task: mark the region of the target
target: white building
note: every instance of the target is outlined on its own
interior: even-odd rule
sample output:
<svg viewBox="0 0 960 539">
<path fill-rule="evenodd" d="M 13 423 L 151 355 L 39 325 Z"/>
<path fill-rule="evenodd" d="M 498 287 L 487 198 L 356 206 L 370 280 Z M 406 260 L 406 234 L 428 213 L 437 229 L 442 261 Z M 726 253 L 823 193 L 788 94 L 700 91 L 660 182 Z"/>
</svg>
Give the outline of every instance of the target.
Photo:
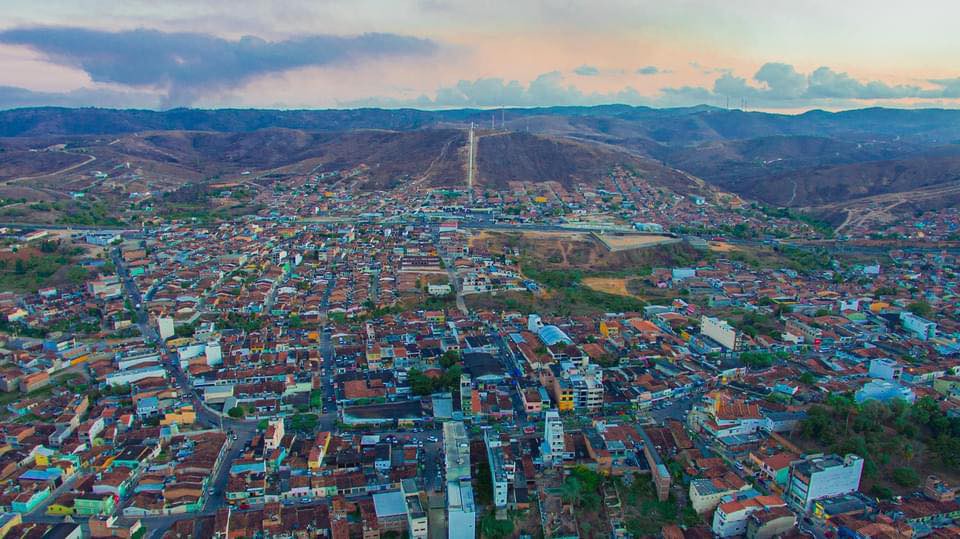
<svg viewBox="0 0 960 539">
<path fill-rule="evenodd" d="M 900 320 L 905 330 L 909 332 L 919 339 L 925 341 L 936 337 L 937 328 L 937 324 L 931 321 L 909 312 L 905 311 L 900 313 Z"/>
<path fill-rule="evenodd" d="M 502 509 L 507 507 L 508 499 L 509 483 L 511 478 L 506 465 L 502 442 L 498 434 L 493 429 L 489 429 L 484 432 L 484 438 L 490 471 L 493 490 L 493 503 L 496 508 Z"/>
<path fill-rule="evenodd" d="M 896 360 L 889 358 L 875 358 L 869 363 L 869 377 L 885 380 L 891 382 L 900 380 L 903 372 L 903 367 L 898 364 Z"/>
<path fill-rule="evenodd" d="M 565 451 L 565 447 L 563 427 L 563 423 L 557 410 L 548 410 L 545 415 L 544 440 L 544 452 L 543 457 L 545 462 L 561 462 Z"/>
<path fill-rule="evenodd" d="M 206 344 L 205 351 L 205 357 L 209 366 L 214 366 L 222 364 L 222 352 L 220 343 L 216 341 L 213 341 Z"/>
<path fill-rule="evenodd" d="M 167 378 L 167 372 L 162 366 L 150 366 L 152 367 L 137 368 L 121 371 L 117 371 L 106 375 L 105 380 L 108 385 L 113 386 L 127 385 L 141 380 L 154 377 Z"/>
<path fill-rule="evenodd" d="M 701 316 L 701 334 L 713 340 L 728 350 L 733 351 L 739 350 L 741 343 L 741 334 L 727 322 L 716 318 L 705 316 Z"/>
<path fill-rule="evenodd" d="M 167 340 L 175 335 L 174 321 L 172 317 L 158 317 L 157 320 L 158 330 L 161 340 Z"/>
<path fill-rule="evenodd" d="M 448 539 L 474 539 L 476 535 L 476 509 L 471 480 L 470 449 L 469 439 L 463 422 L 448 421 L 443 424 L 443 433 L 444 453 L 447 487 L 447 515 Z"/>
<path fill-rule="evenodd" d="M 887 402 L 897 399 L 902 399 L 912 404 L 916 399 L 916 394 L 908 387 L 903 386 L 898 383 L 879 379 L 875 379 L 867 383 L 855 393 L 855 399 L 857 403 L 862 403 L 871 400 L 875 400 L 883 402 Z"/>
<path fill-rule="evenodd" d="M 785 493 L 787 503 L 795 510 L 805 512 L 809 510 L 815 500 L 858 491 L 863 468 L 863 458 L 853 454 L 849 454 L 842 458 L 838 455 L 814 456 L 792 464 Z"/>
<path fill-rule="evenodd" d="M 750 515 L 754 512 L 775 507 L 782 507 L 786 505 L 779 496 L 758 496 L 744 500 L 735 500 L 720 504 L 714 514 L 712 525 L 712 532 L 719 537 L 730 537 L 743 536 L 746 532 Z"/>
</svg>

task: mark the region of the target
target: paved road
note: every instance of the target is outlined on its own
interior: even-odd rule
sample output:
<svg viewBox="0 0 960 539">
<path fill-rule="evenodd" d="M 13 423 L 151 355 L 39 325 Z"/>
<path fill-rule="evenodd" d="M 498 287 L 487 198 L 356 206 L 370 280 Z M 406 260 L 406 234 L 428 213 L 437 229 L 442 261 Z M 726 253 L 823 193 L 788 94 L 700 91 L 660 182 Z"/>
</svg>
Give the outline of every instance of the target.
<svg viewBox="0 0 960 539">
<path fill-rule="evenodd" d="M 214 428 L 233 433 L 238 437 L 237 441 L 228 436 L 228 448 L 225 456 L 210 483 L 214 488 L 214 494 L 206 499 L 201 513 L 143 518 L 153 536 L 159 537 L 177 521 L 196 518 L 199 514 L 212 514 L 225 504 L 225 489 L 228 479 L 231 464 L 242 451 L 247 442 L 252 439 L 257 427 L 257 420 L 243 420 L 231 418 L 207 406 L 180 367 L 179 361 L 172 359 L 168 364 L 168 370 L 173 376 L 180 393 L 191 401 L 197 413 L 198 423 L 202 426 Z M 113 250 L 112 258 L 122 281 L 126 295 L 135 311 L 137 325 L 146 341 L 157 345 L 165 358 L 172 357 L 172 352 L 161 339 L 156 329 L 148 323 L 149 318 L 143 306 L 140 292 L 129 272 L 119 250 Z"/>
</svg>

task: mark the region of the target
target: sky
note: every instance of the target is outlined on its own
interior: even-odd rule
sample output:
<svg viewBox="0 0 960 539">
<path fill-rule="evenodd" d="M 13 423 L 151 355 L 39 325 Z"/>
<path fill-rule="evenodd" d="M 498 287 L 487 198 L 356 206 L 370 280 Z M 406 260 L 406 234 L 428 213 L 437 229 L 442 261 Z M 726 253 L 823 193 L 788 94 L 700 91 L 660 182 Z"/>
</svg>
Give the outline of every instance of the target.
<svg viewBox="0 0 960 539">
<path fill-rule="evenodd" d="M 175 107 L 304 108 L 403 107 L 427 108 L 578 105 L 617 103 L 660 107 L 706 105 L 788 112 L 817 108 L 835 110 L 872 106 L 960 108 L 960 34 L 956 31 L 960 2 L 949 0 L 842 0 L 709 0 L 283 0 L 0 0 L 0 108 L 47 105 L 166 109 Z"/>
</svg>

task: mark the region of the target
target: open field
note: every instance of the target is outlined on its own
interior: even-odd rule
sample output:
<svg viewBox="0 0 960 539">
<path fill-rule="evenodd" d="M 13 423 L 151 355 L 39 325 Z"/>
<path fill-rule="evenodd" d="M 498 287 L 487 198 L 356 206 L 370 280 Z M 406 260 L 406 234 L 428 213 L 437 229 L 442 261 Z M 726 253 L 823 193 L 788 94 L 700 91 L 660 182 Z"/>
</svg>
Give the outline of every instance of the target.
<svg viewBox="0 0 960 539">
<path fill-rule="evenodd" d="M 595 234 L 594 236 L 611 251 L 617 251 L 637 249 L 672 243 L 677 243 L 682 240 L 664 235 L 628 234 Z"/>
<path fill-rule="evenodd" d="M 731 244 L 726 242 L 710 241 L 708 245 L 710 251 L 724 253 L 740 250 L 737 246 Z"/>
<path fill-rule="evenodd" d="M 600 277 L 586 277 L 581 280 L 583 285 L 597 291 L 627 297 L 636 297 L 640 297 L 628 291 L 627 286 L 628 282 L 628 278 Z"/>
<path fill-rule="evenodd" d="M 638 275 L 656 266 L 687 265 L 702 258 L 702 254 L 682 242 L 653 246 L 649 248 L 611 251 L 591 233 L 581 232 L 514 232 L 484 231 L 471 238 L 470 245 L 471 249 L 512 255 L 514 250 L 533 267 L 544 269 L 571 269 L 582 270 L 585 274 L 600 272 Z"/>
</svg>

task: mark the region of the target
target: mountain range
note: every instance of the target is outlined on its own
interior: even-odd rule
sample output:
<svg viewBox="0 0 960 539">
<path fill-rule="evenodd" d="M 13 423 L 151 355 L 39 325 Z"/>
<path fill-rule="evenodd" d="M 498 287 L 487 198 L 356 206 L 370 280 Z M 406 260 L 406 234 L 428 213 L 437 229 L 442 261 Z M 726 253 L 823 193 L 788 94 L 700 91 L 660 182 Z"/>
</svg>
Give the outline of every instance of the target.
<svg viewBox="0 0 960 539">
<path fill-rule="evenodd" d="M 931 209 L 960 202 L 960 110 L 873 108 L 840 112 L 812 111 L 796 115 L 721 109 L 705 106 L 669 109 L 608 105 L 592 107 L 555 107 L 495 110 L 462 109 L 437 111 L 369 109 L 335 110 L 176 109 L 165 111 L 93 109 L 33 108 L 0 111 L 0 196 L 48 199 L 62 191 L 90 188 L 90 171 L 108 171 L 120 166 L 139 170 L 128 189 L 172 188 L 181 183 L 240 174 L 284 176 L 364 165 L 369 166 L 367 189 L 395 188 L 413 180 L 438 185 L 460 185 L 465 177 L 466 129 L 471 123 L 478 127 L 477 170 L 479 184 L 502 187 L 510 181 L 588 183 L 618 164 L 638 168 L 654 182 L 682 193 L 691 189 L 697 177 L 714 186 L 766 204 L 805 210 L 839 222 L 846 212 L 896 193 L 900 211 Z"/>
</svg>

